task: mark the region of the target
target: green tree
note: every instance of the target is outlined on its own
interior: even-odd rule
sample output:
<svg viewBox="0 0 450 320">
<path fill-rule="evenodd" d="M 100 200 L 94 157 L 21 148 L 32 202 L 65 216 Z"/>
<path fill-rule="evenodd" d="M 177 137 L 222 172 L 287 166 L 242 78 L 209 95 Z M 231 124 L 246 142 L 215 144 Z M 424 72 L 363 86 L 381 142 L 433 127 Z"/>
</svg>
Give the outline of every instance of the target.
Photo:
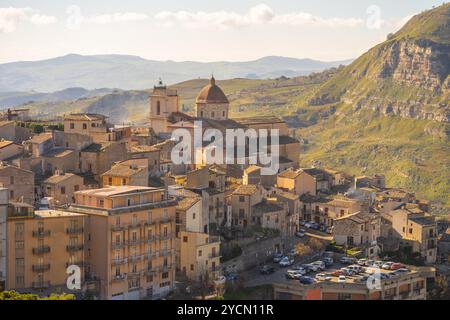
<svg viewBox="0 0 450 320">
<path fill-rule="evenodd" d="M 72 294 L 67 294 L 63 293 L 61 294 L 51 294 L 50 296 L 46 297 L 39 297 L 39 295 L 35 294 L 22 294 L 15 291 L 2 291 L 4 292 L 0 292 L 0 300 L 75 300 L 75 296 Z"/>
</svg>

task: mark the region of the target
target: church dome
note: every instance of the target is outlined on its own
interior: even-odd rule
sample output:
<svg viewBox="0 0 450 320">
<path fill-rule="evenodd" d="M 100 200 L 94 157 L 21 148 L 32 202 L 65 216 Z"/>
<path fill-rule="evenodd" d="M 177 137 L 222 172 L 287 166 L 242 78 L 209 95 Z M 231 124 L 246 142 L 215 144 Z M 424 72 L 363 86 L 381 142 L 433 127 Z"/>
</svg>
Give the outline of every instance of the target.
<svg viewBox="0 0 450 320">
<path fill-rule="evenodd" d="M 214 77 L 212 77 L 209 84 L 202 89 L 197 97 L 196 102 L 197 103 L 202 103 L 223 104 L 228 104 L 229 102 L 226 96 L 222 90 L 215 84 L 215 80 Z"/>
</svg>

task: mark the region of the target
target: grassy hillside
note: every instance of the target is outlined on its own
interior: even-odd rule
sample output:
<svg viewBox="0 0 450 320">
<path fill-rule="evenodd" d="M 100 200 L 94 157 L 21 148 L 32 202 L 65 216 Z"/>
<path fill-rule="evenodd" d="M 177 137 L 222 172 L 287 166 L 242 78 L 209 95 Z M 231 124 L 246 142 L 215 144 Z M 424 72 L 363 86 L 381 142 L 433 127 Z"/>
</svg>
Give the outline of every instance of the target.
<svg viewBox="0 0 450 320">
<path fill-rule="evenodd" d="M 348 116 L 349 107 L 339 106 L 339 112 L 327 121 L 322 121 L 317 125 L 298 130 L 299 136 L 306 141 L 301 154 L 301 162 L 305 167 L 312 164 L 327 166 L 343 170 L 351 174 L 365 174 L 386 173 L 387 183 L 389 187 L 402 187 L 416 192 L 421 197 L 441 202 L 450 208 L 450 145 L 448 139 L 426 133 L 430 126 L 450 131 L 450 124 L 437 124 L 433 122 L 378 115 L 371 111 L 363 110 L 356 115 Z"/>
</svg>

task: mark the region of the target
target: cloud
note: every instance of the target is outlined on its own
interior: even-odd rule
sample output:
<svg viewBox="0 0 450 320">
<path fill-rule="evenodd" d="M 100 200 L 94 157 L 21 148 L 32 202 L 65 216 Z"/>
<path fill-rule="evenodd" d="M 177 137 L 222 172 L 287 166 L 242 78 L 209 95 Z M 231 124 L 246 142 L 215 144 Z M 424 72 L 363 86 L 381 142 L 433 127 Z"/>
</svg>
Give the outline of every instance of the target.
<svg viewBox="0 0 450 320">
<path fill-rule="evenodd" d="M 145 14 L 143 14 L 132 12 L 124 12 L 126 13 L 121 13 L 107 14 L 99 15 L 89 18 L 88 21 L 98 24 L 108 24 L 118 22 L 122 22 L 139 21 L 147 19 L 149 17 Z"/>
<path fill-rule="evenodd" d="M 220 29 L 227 29 L 266 24 L 294 26 L 302 25 L 320 27 L 353 27 L 363 25 L 364 20 L 353 18 L 325 18 L 302 12 L 298 12 L 286 14 L 275 14 L 271 8 L 265 4 L 260 4 L 251 8 L 247 13 L 242 15 L 233 12 L 223 11 L 209 12 L 209 13 L 201 11 L 197 12 L 177 11 L 178 12 L 164 11 L 156 14 L 155 18 L 160 25 L 168 27 L 178 25 L 195 28 L 199 28 L 214 27 Z"/>
<path fill-rule="evenodd" d="M 0 8 L 0 33 L 10 33 L 16 31 L 18 27 L 21 23 L 27 22 L 31 23 L 35 25 L 46 25 L 57 22 L 57 20 L 54 16 L 40 15 L 37 11 L 27 7 L 25 8 L 19 8 L 9 7 L 7 8 Z"/>
<path fill-rule="evenodd" d="M 0 8 L 0 33 L 7 33 L 14 32 L 17 28 L 20 23 L 28 19 L 27 12 L 31 8 L 16 8 L 10 7 L 8 8 Z"/>
<path fill-rule="evenodd" d="M 30 19 L 30 22 L 35 25 L 47 25 L 52 24 L 57 22 L 57 18 L 53 16 L 42 15 L 38 14 L 33 14 Z"/>
</svg>

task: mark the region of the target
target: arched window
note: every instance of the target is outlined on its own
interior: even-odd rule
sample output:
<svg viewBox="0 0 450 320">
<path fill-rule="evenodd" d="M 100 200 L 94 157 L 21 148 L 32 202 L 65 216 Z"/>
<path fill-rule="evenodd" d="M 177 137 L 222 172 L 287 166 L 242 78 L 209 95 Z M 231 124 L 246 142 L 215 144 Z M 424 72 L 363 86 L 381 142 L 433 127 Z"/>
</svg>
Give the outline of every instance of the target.
<svg viewBox="0 0 450 320">
<path fill-rule="evenodd" d="M 161 111 L 161 105 L 160 101 L 157 101 L 157 105 L 156 110 L 157 108 L 156 113 L 158 115 L 160 115 Z"/>
</svg>

